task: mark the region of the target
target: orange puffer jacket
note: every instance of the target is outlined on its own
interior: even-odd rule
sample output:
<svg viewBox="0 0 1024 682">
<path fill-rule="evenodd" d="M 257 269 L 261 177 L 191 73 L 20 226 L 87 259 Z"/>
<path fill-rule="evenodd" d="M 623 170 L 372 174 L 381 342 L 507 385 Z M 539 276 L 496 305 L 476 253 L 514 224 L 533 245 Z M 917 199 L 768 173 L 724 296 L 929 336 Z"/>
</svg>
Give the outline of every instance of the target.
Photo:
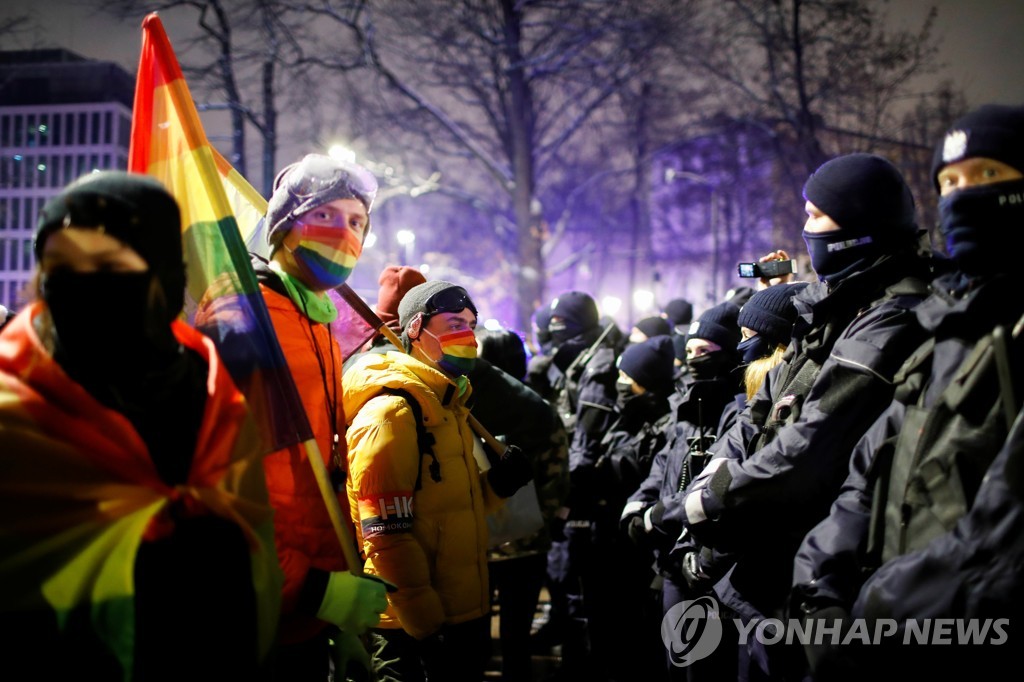
<svg viewBox="0 0 1024 682">
<path fill-rule="evenodd" d="M 292 643 L 309 639 L 327 625 L 314 615 L 319 598 L 310 599 L 311 609 L 298 609 L 299 597 L 311 571 L 343 571 L 347 568 L 342 549 L 336 535 L 303 446 L 299 444 L 267 455 L 264 464 L 271 504 L 275 510 L 275 539 L 285 579 L 282 604 L 281 642 Z M 345 461 L 345 418 L 341 400 L 342 359 L 339 348 L 326 325 L 312 322 L 286 297 L 261 284 L 261 288 L 276 334 L 328 471 L 333 474 Z M 349 518 L 348 497 L 342 493 L 338 497 L 344 520 Z M 335 424 L 340 433 L 336 457 L 331 456 Z M 337 416 L 333 425 L 330 416 L 332 407 Z M 303 603 L 310 597 L 303 594 Z"/>
</svg>

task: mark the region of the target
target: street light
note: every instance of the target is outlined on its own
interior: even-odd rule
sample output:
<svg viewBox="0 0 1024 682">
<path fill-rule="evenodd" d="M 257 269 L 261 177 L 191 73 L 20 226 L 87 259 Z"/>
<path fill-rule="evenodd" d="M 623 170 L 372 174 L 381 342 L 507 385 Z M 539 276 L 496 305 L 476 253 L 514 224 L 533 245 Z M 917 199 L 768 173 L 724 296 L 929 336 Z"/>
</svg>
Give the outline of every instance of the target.
<svg viewBox="0 0 1024 682">
<path fill-rule="evenodd" d="M 403 230 L 396 231 L 395 235 L 397 243 L 403 247 L 403 265 L 408 265 L 412 262 L 413 246 L 416 238 L 414 233 L 410 230 Z"/>
<path fill-rule="evenodd" d="M 335 144 L 328 149 L 328 156 L 339 161 L 353 163 L 356 161 L 356 153 L 345 145 Z"/>
<path fill-rule="evenodd" d="M 609 295 L 603 297 L 601 301 L 601 309 L 606 316 L 613 317 L 619 312 L 622 302 L 619 297 Z"/>
<path fill-rule="evenodd" d="M 651 310 L 654 304 L 655 297 L 653 292 L 643 289 L 638 289 L 633 292 L 632 298 L 634 306 L 640 313 L 645 313 Z"/>
</svg>

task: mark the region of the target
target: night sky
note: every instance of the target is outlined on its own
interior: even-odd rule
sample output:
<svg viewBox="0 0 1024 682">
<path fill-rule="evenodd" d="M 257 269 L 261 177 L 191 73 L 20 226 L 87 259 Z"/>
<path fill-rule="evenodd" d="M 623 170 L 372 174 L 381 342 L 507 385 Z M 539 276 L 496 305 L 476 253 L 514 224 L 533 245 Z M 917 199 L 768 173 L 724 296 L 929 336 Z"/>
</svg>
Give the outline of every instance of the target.
<svg viewBox="0 0 1024 682">
<path fill-rule="evenodd" d="M 963 88 L 972 106 L 986 102 L 1024 103 L 1024 3 L 1019 0 L 936 0 L 893 0 L 885 4 L 895 25 L 906 27 L 919 26 L 930 6 L 938 6 L 939 14 L 936 32 L 940 39 L 940 60 L 946 64 L 938 79 L 951 79 Z M 96 15 L 86 2 L 66 0 L 5 0 L 0 8 L 0 17 L 28 15 L 36 19 L 41 29 L 13 44 L 5 37 L 0 46 L 4 49 L 22 49 L 32 47 L 64 47 L 88 57 L 119 62 L 132 72 L 136 69 L 141 34 L 140 21 L 118 23 L 107 17 Z M 183 40 L 192 27 L 194 11 L 175 9 L 160 14 L 172 43 Z"/>
</svg>

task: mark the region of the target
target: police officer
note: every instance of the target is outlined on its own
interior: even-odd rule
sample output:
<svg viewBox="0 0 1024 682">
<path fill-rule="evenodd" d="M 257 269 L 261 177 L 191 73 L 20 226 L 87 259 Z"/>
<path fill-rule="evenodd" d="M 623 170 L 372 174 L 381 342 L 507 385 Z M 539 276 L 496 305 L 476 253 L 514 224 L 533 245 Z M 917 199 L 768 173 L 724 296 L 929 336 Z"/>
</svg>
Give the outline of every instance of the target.
<svg viewBox="0 0 1024 682">
<path fill-rule="evenodd" d="M 735 555 L 737 562 L 727 580 L 715 586 L 720 599 L 746 621 L 781 615 L 790 591 L 793 557 L 805 533 L 826 514 L 847 472 L 849 455 L 858 439 L 892 398 L 892 379 L 903 360 L 925 337 L 911 311 L 927 294 L 928 260 L 919 254 L 913 197 L 902 176 L 891 162 L 876 155 L 850 154 L 826 162 L 811 175 L 803 188 L 807 215 L 803 236 L 818 279 L 793 299 L 800 315 L 783 362 L 768 374 L 764 384 L 728 434 L 712 447 L 713 459 L 690 488 L 684 501 L 687 530 L 701 545 Z M 765 656 L 783 648 L 761 650 L 753 637 L 741 652 L 741 673 L 759 667 L 770 674 L 780 672 Z"/>
<path fill-rule="evenodd" d="M 588 293 L 570 290 L 559 295 L 550 303 L 548 312 L 552 359 L 548 374 L 553 391 L 552 400 L 570 434 L 569 459 L 570 490 L 565 506 L 559 513 L 565 519 L 564 540 L 554 541 L 549 557 L 548 576 L 552 597 L 553 620 L 564 623 L 563 668 L 567 673 L 592 676 L 600 673 L 592 667 L 590 631 L 590 607 L 584 601 L 585 582 L 600 581 L 602 568 L 597 558 L 594 521 L 600 510 L 600 497 L 595 480 L 602 438 L 615 417 L 617 367 L 615 363 L 618 354 L 615 345 L 619 335 L 613 322 L 602 327 L 596 303 Z"/>
<path fill-rule="evenodd" d="M 736 349 L 740 339 L 738 320 L 739 308 L 728 300 L 708 309 L 690 326 L 686 346 L 687 362 L 692 379 L 684 393 L 675 393 L 670 401 L 671 411 L 665 434 L 665 446 L 656 452 L 648 475 L 622 508 L 620 525 L 641 552 L 653 556 L 657 577 L 653 585 L 659 593 L 662 615 L 679 602 L 693 595 L 687 591 L 679 567 L 671 563 L 669 552 L 682 528 L 681 492 L 703 465 L 708 444 L 717 436 L 720 415 L 733 401 L 739 389 L 739 355 Z M 666 664 L 672 680 L 684 677 L 688 671 L 668 660 Z M 717 656 L 712 666 L 720 665 Z"/>
<path fill-rule="evenodd" d="M 940 227 L 956 270 L 934 281 L 932 295 L 915 311 L 919 322 L 931 336 L 901 368 L 894 400 L 857 447 L 845 485 L 829 516 L 808 534 L 796 559 L 794 601 L 805 613 L 895 619 L 902 627 L 912 618 L 1017 615 L 1020 606 L 1018 573 L 1004 569 L 1020 552 L 995 559 L 1000 550 L 991 540 L 1013 526 L 1012 504 L 998 480 L 1003 468 L 992 466 L 1018 408 L 1022 352 L 1019 337 L 1024 301 L 1006 294 L 1016 289 L 1016 258 L 1024 238 L 1024 107 L 985 105 L 954 122 L 935 152 L 932 177 L 939 194 Z M 912 658 L 916 671 L 954 675 L 956 666 L 973 666 L 1005 651 L 997 647 L 941 647 L 903 648 L 900 655 Z M 835 671 L 837 657 L 815 649 L 811 660 L 823 677 Z M 869 668 L 879 663 L 858 659 Z"/>
</svg>

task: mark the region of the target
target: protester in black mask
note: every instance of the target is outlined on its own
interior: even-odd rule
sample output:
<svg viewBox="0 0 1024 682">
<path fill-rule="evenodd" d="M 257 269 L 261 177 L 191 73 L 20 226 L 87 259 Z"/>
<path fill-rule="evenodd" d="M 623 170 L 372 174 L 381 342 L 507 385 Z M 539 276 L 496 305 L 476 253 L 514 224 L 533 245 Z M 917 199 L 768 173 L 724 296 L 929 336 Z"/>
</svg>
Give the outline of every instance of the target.
<svg viewBox="0 0 1024 682">
<path fill-rule="evenodd" d="M 5 537 L 0 565 L 0 633 L 7 648 L 5 670 L 16 679 L 37 677 L 43 660 L 74 660 L 75 671 L 90 679 L 174 679 L 195 677 L 257 679 L 277 622 L 281 582 L 271 530 L 272 515 L 263 478 L 262 451 L 245 403 L 208 338 L 177 319 L 183 305 L 185 278 L 179 209 L 173 197 L 156 181 L 145 176 L 109 171 L 85 175 L 45 204 L 39 216 L 35 241 L 40 299 L 25 308 L 0 334 L 0 453 L 4 474 L 0 483 L 0 523 Z"/>
<path fill-rule="evenodd" d="M 40 279 L 41 294 L 53 325 L 54 356 L 64 370 L 110 407 L 134 410 L 135 402 L 148 400 L 150 374 L 179 371 L 186 361 L 170 325 L 183 306 L 185 275 L 180 230 L 152 229 L 152 221 L 172 222 L 178 211 L 174 198 L 139 179 L 108 175 L 86 178 L 43 207 L 35 243 L 36 258 L 43 266 Z M 51 235 L 62 241 L 71 241 L 74 234 L 83 240 L 98 241 L 103 234 L 130 246 L 133 255 L 114 258 L 89 271 L 77 268 L 64 249 L 49 255 L 44 249 Z M 105 333 L 98 333 L 94 325 L 97 305 L 108 306 L 111 301 L 119 302 L 115 313 L 104 323 Z M 72 253 L 89 247 L 74 245 L 66 249 Z"/>
</svg>

